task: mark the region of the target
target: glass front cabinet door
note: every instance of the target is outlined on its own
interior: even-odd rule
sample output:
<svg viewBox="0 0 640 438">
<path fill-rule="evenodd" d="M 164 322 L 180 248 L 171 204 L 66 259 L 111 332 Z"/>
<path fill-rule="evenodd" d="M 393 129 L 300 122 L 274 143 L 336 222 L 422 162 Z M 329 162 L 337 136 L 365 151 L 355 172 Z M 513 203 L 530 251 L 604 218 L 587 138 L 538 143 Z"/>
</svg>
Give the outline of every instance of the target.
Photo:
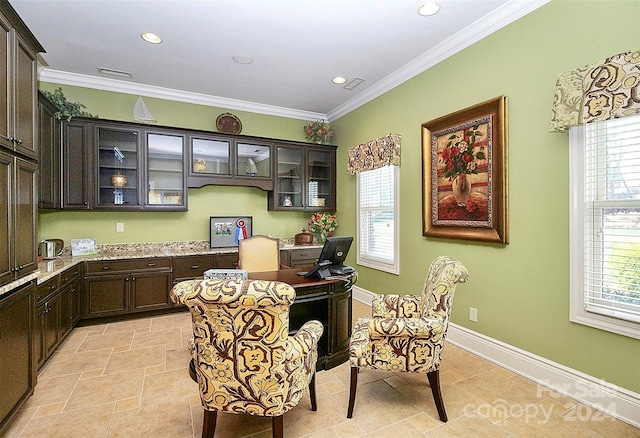
<svg viewBox="0 0 640 438">
<path fill-rule="evenodd" d="M 97 179 L 95 208 L 109 210 L 187 210 L 184 153 L 185 136 L 171 131 L 149 130 L 142 128 L 122 128 L 106 125 L 96 125 L 94 131 L 97 154 Z"/>
<path fill-rule="evenodd" d="M 191 135 L 189 139 L 191 158 L 190 168 L 188 176 L 188 187 L 200 187 L 210 184 L 246 186 L 258 187 L 268 191 L 273 187 L 272 170 L 272 148 L 271 144 L 248 139 L 219 136 Z"/>
<path fill-rule="evenodd" d="M 146 161 L 147 165 L 146 198 L 146 208 L 151 209 L 156 209 L 186 210 L 186 196 L 185 189 L 186 185 L 184 167 L 184 151 L 185 137 L 181 135 L 162 133 L 146 133 Z"/>
<path fill-rule="evenodd" d="M 274 205 L 275 209 L 299 209 L 304 208 L 303 177 L 303 164 L 304 148 L 284 147 L 277 147 L 276 178 L 274 193 L 275 200 Z"/>
<path fill-rule="evenodd" d="M 98 176 L 97 187 L 96 208 L 106 207 L 142 208 L 139 183 L 140 179 L 140 131 L 136 129 L 121 129 L 97 126 L 95 130 L 97 149 L 97 165 Z"/>
<path fill-rule="evenodd" d="M 276 165 L 275 186 L 269 197 L 269 209 L 277 210 L 334 211 L 336 207 L 335 184 L 335 147 L 291 146 L 278 145 L 276 149 Z"/>
</svg>

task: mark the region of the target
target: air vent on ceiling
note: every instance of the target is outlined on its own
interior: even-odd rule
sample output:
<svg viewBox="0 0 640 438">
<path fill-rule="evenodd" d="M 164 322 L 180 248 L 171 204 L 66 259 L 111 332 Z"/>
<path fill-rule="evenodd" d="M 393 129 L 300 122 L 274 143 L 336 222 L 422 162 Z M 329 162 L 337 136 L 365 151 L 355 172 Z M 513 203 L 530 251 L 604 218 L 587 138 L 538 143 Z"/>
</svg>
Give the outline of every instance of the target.
<svg viewBox="0 0 640 438">
<path fill-rule="evenodd" d="M 364 79 L 360 78 L 356 77 L 358 78 L 355 78 L 344 86 L 343 88 L 350 90 L 352 90 L 357 86 L 364 82 Z"/>
<path fill-rule="evenodd" d="M 116 70 L 114 69 L 97 67 L 98 71 L 103 74 L 107 74 L 122 77 L 131 78 L 132 74 L 128 72 Z"/>
</svg>

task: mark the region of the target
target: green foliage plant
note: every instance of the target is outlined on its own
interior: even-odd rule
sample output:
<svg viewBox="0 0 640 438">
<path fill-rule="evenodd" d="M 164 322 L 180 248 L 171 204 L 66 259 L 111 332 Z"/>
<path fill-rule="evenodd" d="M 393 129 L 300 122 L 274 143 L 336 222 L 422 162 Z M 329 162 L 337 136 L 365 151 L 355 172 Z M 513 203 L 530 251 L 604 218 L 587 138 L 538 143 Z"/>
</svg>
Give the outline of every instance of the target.
<svg viewBox="0 0 640 438">
<path fill-rule="evenodd" d="M 58 88 L 52 92 L 48 91 L 41 91 L 58 109 L 54 116 L 59 120 L 65 118 L 68 122 L 74 117 L 98 117 L 97 115 L 93 115 L 85 111 L 86 106 L 80 103 L 67 101 L 61 88 Z"/>
</svg>

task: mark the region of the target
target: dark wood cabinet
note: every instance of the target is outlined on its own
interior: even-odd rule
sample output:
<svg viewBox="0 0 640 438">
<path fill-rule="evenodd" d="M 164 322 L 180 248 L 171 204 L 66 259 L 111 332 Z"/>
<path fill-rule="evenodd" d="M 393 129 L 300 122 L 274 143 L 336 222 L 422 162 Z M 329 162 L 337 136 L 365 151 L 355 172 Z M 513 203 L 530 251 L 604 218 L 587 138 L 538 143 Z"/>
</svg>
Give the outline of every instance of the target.
<svg viewBox="0 0 640 438">
<path fill-rule="evenodd" d="M 131 303 L 131 312 L 137 312 L 167 308 L 173 306 L 169 296 L 169 292 L 172 286 L 172 273 L 169 269 L 162 272 L 154 272 L 150 273 L 140 272 L 136 274 L 132 274 L 130 282 L 132 300 Z"/>
<path fill-rule="evenodd" d="M 34 302 L 34 295 L 35 285 L 33 281 L 19 287 L 16 291 L 7 293 L 0 298 L 0 394 L 0 436 L 4 433 L 9 423 L 18 412 L 20 408 L 32 393 L 36 382 L 36 366 L 33 355 L 33 348 Z"/>
<path fill-rule="evenodd" d="M 172 280 L 171 258 L 147 258 L 142 259 L 99 261 L 86 262 L 84 310 L 83 314 L 84 318 L 92 318 L 119 315 L 171 307 L 169 296 Z"/>
<path fill-rule="evenodd" d="M 33 163 L 7 153 L 0 152 L 0 190 L 6 195 L 0 197 L 0 213 L 2 217 L 0 236 L 0 285 L 9 283 L 30 273 L 37 269 L 36 220 L 36 180 L 37 166 Z"/>
<path fill-rule="evenodd" d="M 36 325 L 34 335 L 35 356 L 39 368 L 48 360 L 59 345 L 69 334 L 80 318 L 79 310 L 80 290 L 82 284 L 81 265 L 77 265 L 67 269 L 61 273 L 50 278 L 38 285 L 36 293 Z"/>
<path fill-rule="evenodd" d="M 37 94 L 36 83 L 37 64 L 36 57 L 38 52 L 45 52 L 42 47 L 6 0 L 1 0 L 0 5 L 0 74 L 3 79 L 0 83 L 0 146 L 8 149 L 31 159 L 37 159 L 36 130 L 35 120 L 36 114 L 36 98 Z"/>
<path fill-rule="evenodd" d="M 185 132 L 123 122 L 114 122 L 97 119 L 75 118 L 62 124 L 62 145 L 63 181 L 62 188 L 62 209 L 120 210 L 145 210 L 186 211 L 187 205 L 185 158 Z"/>
<path fill-rule="evenodd" d="M 38 119 L 39 123 L 38 128 L 39 162 L 38 160 L 39 173 L 38 208 L 47 209 L 60 209 L 62 205 L 61 198 L 61 123 L 55 116 L 57 109 L 53 103 L 43 94 L 38 92 Z"/>
<path fill-rule="evenodd" d="M 205 255 L 198 255 L 178 257 L 173 257 L 172 261 L 174 282 L 176 282 L 203 277 L 205 271 L 216 267 L 216 255 L 212 254 Z"/>
<path fill-rule="evenodd" d="M 285 144 L 276 144 L 274 189 L 269 194 L 268 204 L 269 210 L 335 211 L 337 205 L 336 198 L 335 173 L 336 163 L 336 146 L 320 146 Z"/>
<path fill-rule="evenodd" d="M 62 127 L 62 208 L 73 210 L 85 210 L 89 209 L 92 203 L 90 198 L 92 183 L 90 168 L 91 153 L 90 142 L 90 131 L 88 126 L 84 123 L 73 120 L 69 121 L 63 121 Z"/>
<path fill-rule="evenodd" d="M 49 298 L 37 307 L 36 312 L 36 331 L 39 335 L 38 337 L 39 343 L 36 347 L 38 351 L 37 359 L 39 369 L 53 353 L 61 341 L 60 333 L 61 303 L 61 297 L 60 293 L 56 293 Z"/>
<path fill-rule="evenodd" d="M 77 324 L 80 320 L 81 316 L 81 300 L 83 280 L 82 271 L 82 264 L 79 263 L 59 274 L 60 278 L 61 312 L 60 326 L 61 340 L 65 338 Z"/>
</svg>

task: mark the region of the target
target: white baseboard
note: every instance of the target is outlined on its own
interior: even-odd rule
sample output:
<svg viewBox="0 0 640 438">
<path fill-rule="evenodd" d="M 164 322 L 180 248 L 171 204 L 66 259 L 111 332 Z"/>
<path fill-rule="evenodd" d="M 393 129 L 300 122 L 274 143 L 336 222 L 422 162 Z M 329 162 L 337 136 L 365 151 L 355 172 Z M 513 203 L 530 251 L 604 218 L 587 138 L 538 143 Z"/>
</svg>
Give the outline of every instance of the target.
<svg viewBox="0 0 640 438">
<path fill-rule="evenodd" d="M 476 332 L 459 325 L 450 322 L 446 339 L 453 344 L 461 348 L 537 383 L 542 386 L 576 400 L 585 405 L 593 408 L 636 427 L 640 427 L 640 394 L 606 382 L 591 376 Z M 353 298 L 366 304 L 371 305 L 373 294 L 367 290 L 354 286 L 352 292 Z"/>
</svg>

